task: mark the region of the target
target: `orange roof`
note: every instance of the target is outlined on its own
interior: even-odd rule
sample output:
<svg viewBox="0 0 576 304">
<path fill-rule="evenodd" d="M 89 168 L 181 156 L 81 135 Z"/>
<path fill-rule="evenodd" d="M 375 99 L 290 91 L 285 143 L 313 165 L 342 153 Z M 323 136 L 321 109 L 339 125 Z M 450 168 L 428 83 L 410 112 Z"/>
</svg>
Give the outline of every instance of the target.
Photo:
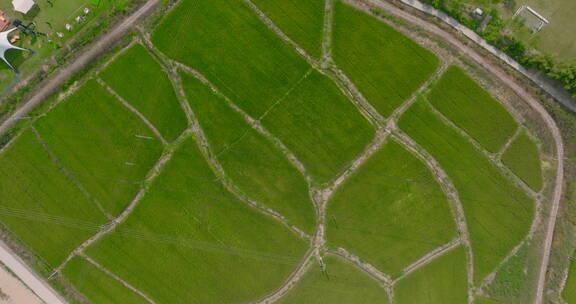
<svg viewBox="0 0 576 304">
<path fill-rule="evenodd" d="M 4 31 L 10 24 L 10 20 L 8 16 L 6 16 L 4 12 L 0 10 L 0 31 Z"/>
</svg>

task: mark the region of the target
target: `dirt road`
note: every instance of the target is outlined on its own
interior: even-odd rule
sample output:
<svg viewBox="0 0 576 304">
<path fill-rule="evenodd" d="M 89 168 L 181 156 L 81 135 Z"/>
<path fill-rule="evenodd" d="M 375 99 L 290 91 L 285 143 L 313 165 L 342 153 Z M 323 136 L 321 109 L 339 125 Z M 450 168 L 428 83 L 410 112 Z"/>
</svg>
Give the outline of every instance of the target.
<svg viewBox="0 0 576 304">
<path fill-rule="evenodd" d="M 507 74 L 501 69 L 475 51 L 474 49 L 464 44 L 450 33 L 427 21 L 421 19 L 404 11 L 389 3 L 377 0 L 357 0 L 356 2 L 367 4 L 370 6 L 380 8 L 390 14 L 405 20 L 420 27 L 451 44 L 462 53 L 467 55 L 495 76 L 502 82 L 508 86 L 537 112 L 548 127 L 554 140 L 556 152 L 557 168 L 555 180 L 555 187 L 549 219 L 546 229 L 546 235 L 543 247 L 543 253 L 537 289 L 536 304 L 542 303 L 547 270 L 554 233 L 559 207 L 563 192 L 564 172 L 564 145 L 560 131 L 554 120 L 537 99 L 532 96 L 523 88 L 516 83 L 512 77 Z"/>
<path fill-rule="evenodd" d="M 51 94 L 58 90 L 63 83 L 76 73 L 80 71 L 96 58 L 113 43 L 119 39 L 124 34 L 131 29 L 140 18 L 150 12 L 153 7 L 160 1 L 158 0 L 149 0 L 139 9 L 92 45 L 90 49 L 84 53 L 68 66 L 62 67 L 55 75 L 42 85 L 30 99 L 18 109 L 5 121 L 0 126 L 0 135 L 5 133 L 18 121 L 20 117 L 26 116 L 29 112 L 44 101 Z"/>
</svg>

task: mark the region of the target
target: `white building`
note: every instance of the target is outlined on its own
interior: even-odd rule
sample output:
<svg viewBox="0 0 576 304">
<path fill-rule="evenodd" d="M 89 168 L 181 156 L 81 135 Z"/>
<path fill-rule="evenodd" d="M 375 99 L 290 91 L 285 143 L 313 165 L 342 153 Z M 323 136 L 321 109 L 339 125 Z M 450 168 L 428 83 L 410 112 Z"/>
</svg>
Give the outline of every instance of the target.
<svg viewBox="0 0 576 304">
<path fill-rule="evenodd" d="M 35 4 L 34 0 L 12 0 L 12 3 L 15 10 L 24 14 L 27 14 L 32 8 Z"/>
<path fill-rule="evenodd" d="M 13 45 L 10 42 L 8 38 L 8 34 L 13 31 L 17 29 L 15 28 L 4 32 L 0 32 L 0 59 L 6 63 L 9 67 L 15 71 L 16 71 L 15 67 L 6 59 L 5 54 L 7 50 L 11 49 L 22 50 L 24 51 L 27 50 Z"/>
</svg>

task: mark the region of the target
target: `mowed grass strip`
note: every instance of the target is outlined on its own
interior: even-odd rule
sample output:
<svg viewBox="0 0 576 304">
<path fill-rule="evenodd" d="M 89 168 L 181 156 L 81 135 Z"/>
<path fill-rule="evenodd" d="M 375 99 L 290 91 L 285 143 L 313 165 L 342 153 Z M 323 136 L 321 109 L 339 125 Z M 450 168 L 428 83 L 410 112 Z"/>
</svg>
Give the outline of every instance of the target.
<svg viewBox="0 0 576 304">
<path fill-rule="evenodd" d="M 324 16 L 324 10 L 325 0 L 253 0 L 253 3 L 262 11 L 287 35 L 304 49 L 308 53 L 318 59 L 321 55 L 321 49 L 323 28 Z"/>
<path fill-rule="evenodd" d="M 184 130 L 187 126 L 187 119 L 180 105 L 168 76 L 156 61 L 141 44 L 136 44 L 123 53 L 101 73 L 102 79 L 117 93 L 147 118 L 168 141 L 175 140 Z"/>
<path fill-rule="evenodd" d="M 569 304 L 576 304 L 576 263 L 573 259 L 570 264 L 570 266 L 566 283 L 562 292 L 562 298 Z"/>
<path fill-rule="evenodd" d="M 305 80 L 301 81 L 290 93 L 279 100 L 277 104 L 262 120 L 262 124 L 282 141 L 303 163 L 316 181 L 321 184 L 331 180 L 363 152 L 374 136 L 375 130 L 370 124 L 330 79 L 317 71 L 312 71 Z"/>
<path fill-rule="evenodd" d="M 535 191 L 540 191 L 543 185 L 543 181 L 541 163 L 538 147 L 536 145 L 526 133 L 521 133 L 508 148 L 503 155 L 502 158 L 503 163 L 508 167 L 519 177 Z"/>
<path fill-rule="evenodd" d="M 93 265 L 81 258 L 75 256 L 65 267 L 62 272 L 66 280 L 73 284 L 75 289 L 82 293 L 92 303 L 114 303 L 137 304 L 144 304 L 148 303 L 145 299 L 128 288 Z"/>
<path fill-rule="evenodd" d="M 189 102 L 203 129 L 213 150 L 226 173 L 241 190 L 260 203 L 283 215 L 292 223 L 309 234 L 313 233 L 315 224 L 313 203 L 308 194 L 307 184 L 304 178 L 300 173 L 271 142 L 251 128 L 249 124 L 227 105 L 226 101 L 213 94 L 211 90 L 195 78 L 183 73 L 181 77 Z"/>
<path fill-rule="evenodd" d="M 465 252 L 463 247 L 459 247 L 433 260 L 429 263 L 418 269 L 396 284 L 394 292 L 396 303 L 401 304 L 411 304 L 415 303 L 428 304 L 458 304 L 467 303 L 467 284 L 466 259 Z"/>
<path fill-rule="evenodd" d="M 391 275 L 397 274 L 405 267 L 430 251 L 448 242 L 456 236 L 455 224 L 451 216 L 447 199 L 432 175 L 422 162 L 394 141 L 388 143 L 349 178 L 337 191 L 328 205 L 327 218 L 327 236 L 329 244 L 346 248 L 380 270 Z"/>
<path fill-rule="evenodd" d="M 324 272 L 316 261 L 312 264 L 306 273 L 290 291 L 277 302 L 281 304 L 297 304 L 304 303 L 327 304 L 368 304 L 372 303 L 384 304 L 388 303 L 388 298 L 385 289 L 379 283 L 364 272 L 340 258 L 332 255 L 324 256 L 325 270 Z"/>
<path fill-rule="evenodd" d="M 0 220 L 12 232 L 30 249 L 35 253 L 52 268 L 57 267 L 70 252 L 98 230 L 100 225 L 106 222 L 106 219 L 98 209 L 52 161 L 50 157 L 31 130 L 27 130 L 5 151 L 0 156 Z"/>
<path fill-rule="evenodd" d="M 111 215 L 118 215 L 134 197 L 146 175 L 160 156 L 163 148 L 161 143 L 138 117 L 122 105 L 98 83 L 92 79 L 66 100 L 61 103 L 46 116 L 36 121 L 37 129 L 64 166 Z"/>
<path fill-rule="evenodd" d="M 506 108 L 501 104 L 462 70 L 458 67 L 454 66 L 450 66 L 435 85 L 428 96 L 429 102 L 449 119 L 466 132 L 490 152 L 497 152 L 515 132 L 518 127 L 511 114 L 507 112 Z"/>
<path fill-rule="evenodd" d="M 471 245 L 474 253 L 475 273 L 475 281 L 479 282 L 494 269 L 509 252 L 515 246 L 526 236 L 532 222 L 534 210 L 534 202 L 520 189 L 509 180 L 482 154 L 478 151 L 462 136 L 449 126 L 443 123 L 432 111 L 429 104 L 421 100 L 414 104 L 399 121 L 399 127 L 415 140 L 435 158 L 453 181 L 458 192 L 462 203 L 471 239 Z"/>
<path fill-rule="evenodd" d="M 477 297 L 474 301 L 474 304 L 497 304 L 502 303 L 495 300 L 481 297 Z"/>
<path fill-rule="evenodd" d="M 240 303 L 254 301 L 280 286 L 297 266 L 304 254 L 307 244 L 280 223 L 254 210 L 228 193 L 215 176 L 192 140 L 188 140 L 175 154 L 139 205 L 121 226 L 88 249 L 87 254 L 108 269 L 148 295 L 158 303 Z"/>
<path fill-rule="evenodd" d="M 292 88 L 309 68 L 308 64 L 295 52 L 261 22 L 256 15 L 241 1 L 215 0 L 184 0 L 161 22 L 153 34 L 152 39 L 155 45 L 168 56 L 197 70 L 204 75 L 221 90 L 252 116 L 257 117 L 263 113 L 279 98 Z"/>
<path fill-rule="evenodd" d="M 337 66 L 341 68 L 373 106 L 384 116 L 388 116 L 429 78 L 439 65 L 439 60 L 433 53 L 423 48 L 396 30 L 375 18 L 340 1 L 336 0 L 335 4 L 332 54 Z"/>
</svg>

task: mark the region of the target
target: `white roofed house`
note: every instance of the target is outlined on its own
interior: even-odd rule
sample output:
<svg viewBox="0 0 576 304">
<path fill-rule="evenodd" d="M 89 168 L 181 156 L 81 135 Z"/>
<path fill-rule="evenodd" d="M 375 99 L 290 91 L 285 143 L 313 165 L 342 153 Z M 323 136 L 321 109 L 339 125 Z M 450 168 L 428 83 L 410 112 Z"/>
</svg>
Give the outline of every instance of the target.
<svg viewBox="0 0 576 304">
<path fill-rule="evenodd" d="M 12 4 L 14 8 L 14 10 L 20 12 L 24 14 L 26 14 L 33 8 L 35 4 L 34 0 L 12 0 Z"/>
</svg>

